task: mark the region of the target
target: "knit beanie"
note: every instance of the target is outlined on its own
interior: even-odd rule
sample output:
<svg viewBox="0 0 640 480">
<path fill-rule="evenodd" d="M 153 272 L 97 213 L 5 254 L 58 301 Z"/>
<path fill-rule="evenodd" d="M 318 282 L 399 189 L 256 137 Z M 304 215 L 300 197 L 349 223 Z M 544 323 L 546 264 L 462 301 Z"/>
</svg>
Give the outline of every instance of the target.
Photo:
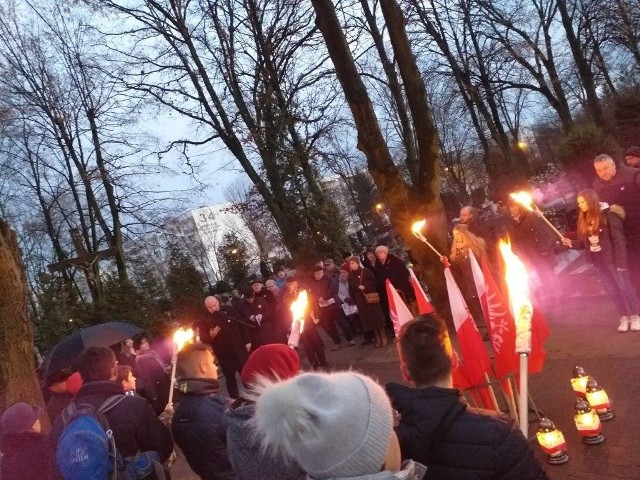
<svg viewBox="0 0 640 480">
<path fill-rule="evenodd" d="M 625 157 L 630 156 L 640 158 L 640 147 L 636 146 L 633 146 L 626 150 L 626 151 L 624 155 Z"/>
<path fill-rule="evenodd" d="M 270 344 L 259 347 L 250 356 L 242 369 L 241 376 L 242 382 L 246 385 L 253 384 L 258 376 L 264 376 L 274 380 L 286 380 L 296 375 L 300 370 L 300 363 L 298 355 L 293 349 L 283 344 Z"/>
<path fill-rule="evenodd" d="M 2 415 L 0 419 L 0 427 L 3 433 L 14 434 L 23 433 L 29 430 L 39 418 L 41 410 L 38 406 L 34 406 L 23 402 L 19 402 L 9 407 Z"/>
<path fill-rule="evenodd" d="M 255 414 L 251 421 L 263 450 L 295 459 L 312 479 L 327 479 L 339 477 L 356 477 L 379 472 L 384 462 L 389 445 L 392 429 L 392 409 L 388 398 L 383 388 L 370 378 L 352 371 L 326 374 L 309 373 L 297 376 L 287 381 L 276 383 L 263 382 L 260 386 L 261 390 L 255 406 Z"/>
</svg>

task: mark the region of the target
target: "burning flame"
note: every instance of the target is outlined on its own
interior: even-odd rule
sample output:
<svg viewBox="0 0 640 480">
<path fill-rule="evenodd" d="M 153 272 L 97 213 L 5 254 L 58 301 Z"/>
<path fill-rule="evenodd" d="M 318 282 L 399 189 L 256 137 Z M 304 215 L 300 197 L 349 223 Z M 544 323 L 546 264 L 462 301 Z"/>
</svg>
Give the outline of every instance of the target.
<svg viewBox="0 0 640 480">
<path fill-rule="evenodd" d="M 184 346 L 185 344 L 190 342 L 193 340 L 194 334 L 193 330 L 191 328 L 185 329 L 180 328 L 174 332 L 173 339 L 175 345 L 177 350 L 175 351 L 180 351 Z"/>
<path fill-rule="evenodd" d="M 414 222 L 411 229 L 414 235 L 421 235 L 421 232 L 423 228 L 424 228 L 426 224 L 426 220 L 425 219 L 418 221 Z"/>
<path fill-rule="evenodd" d="M 530 193 L 523 191 L 518 192 L 514 192 L 510 194 L 510 197 L 517 202 L 530 211 L 533 211 L 533 199 Z"/>
<path fill-rule="evenodd" d="M 510 241 L 500 240 L 499 248 L 503 258 L 505 266 L 505 278 L 508 289 L 510 307 L 516 321 L 520 318 L 523 308 L 531 309 L 532 307 L 529 295 L 528 275 L 525 267 L 522 261 L 512 252 Z"/>
<path fill-rule="evenodd" d="M 300 333 L 302 333 L 304 323 L 303 321 L 305 313 L 307 308 L 308 300 L 308 295 L 306 290 L 301 290 L 296 299 L 292 303 L 290 307 L 293 317 L 292 326 L 297 320 L 300 325 Z"/>
</svg>

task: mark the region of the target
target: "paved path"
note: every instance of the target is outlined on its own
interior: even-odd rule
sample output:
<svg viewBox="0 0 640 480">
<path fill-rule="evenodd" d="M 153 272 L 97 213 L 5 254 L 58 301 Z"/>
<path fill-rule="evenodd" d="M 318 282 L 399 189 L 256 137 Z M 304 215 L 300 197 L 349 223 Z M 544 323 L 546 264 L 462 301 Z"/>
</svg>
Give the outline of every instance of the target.
<svg viewBox="0 0 640 480">
<path fill-rule="evenodd" d="M 547 320 L 551 328 L 551 335 L 545 346 L 548 354 L 544 372 L 530 377 L 530 391 L 539 410 L 549 417 L 564 432 L 568 445 L 570 462 L 562 466 L 548 466 L 546 470 L 552 480 L 640 479 L 640 379 L 637 374 L 640 370 L 640 333 L 617 334 L 617 316 L 610 301 L 604 296 L 570 297 L 559 306 L 547 312 Z M 574 365 L 581 365 L 604 386 L 612 400 L 616 419 L 602 424 L 606 441 L 598 446 L 584 446 L 573 424 L 573 411 L 574 395 L 569 383 Z M 328 352 L 329 362 L 337 369 L 354 368 L 375 377 L 382 382 L 401 381 L 394 345 L 383 349 L 374 349 L 370 346 L 345 348 L 336 352 Z M 172 473 L 174 480 L 197 480 L 182 458 L 176 465 Z M 531 443 L 541 459 L 546 460 L 535 440 Z M 530 435 L 535 435 L 537 423 L 531 422 Z"/>
</svg>

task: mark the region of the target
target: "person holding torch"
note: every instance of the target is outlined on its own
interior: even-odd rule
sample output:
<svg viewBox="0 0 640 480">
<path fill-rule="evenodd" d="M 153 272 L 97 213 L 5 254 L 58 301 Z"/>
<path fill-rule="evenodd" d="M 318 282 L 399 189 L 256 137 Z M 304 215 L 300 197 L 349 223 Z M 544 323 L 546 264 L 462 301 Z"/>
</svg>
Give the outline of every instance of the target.
<svg viewBox="0 0 640 480">
<path fill-rule="evenodd" d="M 311 306 L 307 304 L 303 311 L 295 313 L 289 310 L 287 317 L 290 321 L 289 323 L 292 327 L 288 342 L 290 347 L 294 348 L 298 348 L 298 342 L 302 343 L 305 352 L 310 363 L 314 370 L 327 369 L 329 368 L 324 350 L 324 344 L 316 328 L 319 319 L 314 317 Z M 285 292 L 282 299 L 282 305 L 290 306 L 299 299 L 299 296 L 302 291 L 299 287 L 299 283 L 297 277 L 293 276 L 287 278 Z"/>
<path fill-rule="evenodd" d="M 556 260 L 553 251 L 556 237 L 535 212 L 525 207 L 513 195 L 509 200 L 510 218 L 507 227 L 513 250 L 525 264 L 529 272 L 535 271 L 541 286 L 544 285 L 544 290 L 550 293 L 548 298 L 542 297 L 542 292 L 538 291 L 539 300 L 543 301 L 547 307 L 553 307 L 559 304 L 559 295 L 562 289 L 554 270 Z"/>
</svg>

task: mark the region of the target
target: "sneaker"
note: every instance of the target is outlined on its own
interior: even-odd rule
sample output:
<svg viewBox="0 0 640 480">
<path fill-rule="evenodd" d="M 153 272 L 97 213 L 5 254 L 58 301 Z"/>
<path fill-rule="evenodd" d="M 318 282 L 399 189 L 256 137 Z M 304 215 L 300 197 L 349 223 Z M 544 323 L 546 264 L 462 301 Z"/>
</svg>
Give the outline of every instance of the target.
<svg viewBox="0 0 640 480">
<path fill-rule="evenodd" d="M 630 323 L 629 330 L 632 331 L 640 331 L 640 316 L 636 315 L 629 316 L 629 325 Z"/>
<path fill-rule="evenodd" d="M 630 326 L 629 323 L 629 318 L 626 316 L 621 316 L 620 318 L 620 322 L 619 326 L 617 330 L 618 332 L 623 333 L 628 331 Z"/>
<path fill-rule="evenodd" d="M 341 344 L 335 344 L 331 349 L 331 351 L 336 351 L 343 347 L 342 346 Z"/>
<path fill-rule="evenodd" d="M 349 342 L 349 346 L 355 346 L 356 344 L 357 343 L 353 340 L 352 340 L 350 341 Z"/>
</svg>

